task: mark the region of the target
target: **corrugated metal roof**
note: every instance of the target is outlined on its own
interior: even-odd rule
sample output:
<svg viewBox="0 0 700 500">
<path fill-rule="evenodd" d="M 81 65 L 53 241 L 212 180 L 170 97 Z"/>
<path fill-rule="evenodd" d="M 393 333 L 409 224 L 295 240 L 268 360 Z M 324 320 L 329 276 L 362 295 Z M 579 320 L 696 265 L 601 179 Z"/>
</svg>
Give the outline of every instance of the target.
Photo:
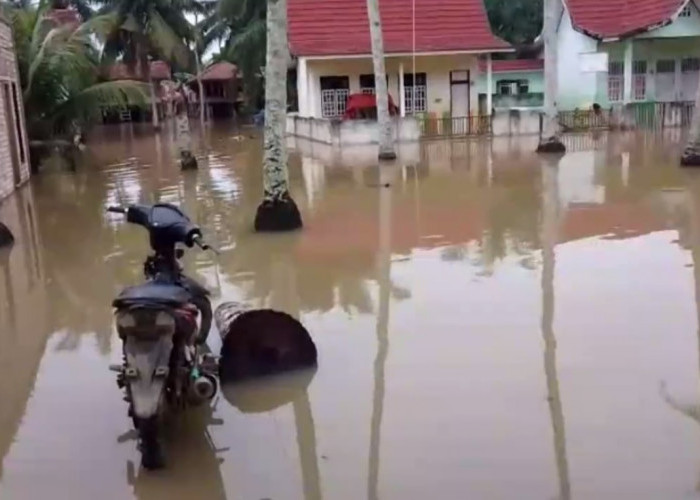
<svg viewBox="0 0 700 500">
<path fill-rule="evenodd" d="M 140 74 L 138 66 L 131 72 L 125 63 L 117 63 L 108 68 L 108 78 L 111 80 L 124 80 L 131 79 L 140 80 L 144 78 Z M 150 68 L 151 78 L 154 80 L 166 80 L 171 79 L 171 71 L 169 65 L 163 61 L 152 61 L 150 64 Z"/>
<path fill-rule="evenodd" d="M 288 0 L 289 39 L 291 52 L 298 56 L 322 56 L 371 54 L 371 48 L 366 0 Z M 510 48 L 507 43 L 493 35 L 482 0 L 415 0 L 415 53 L 462 51 L 474 51 Z M 413 19 L 412 2 L 405 0 L 379 0 L 383 27 L 385 53 L 413 53 Z"/>
<path fill-rule="evenodd" d="M 204 81 L 222 81 L 234 79 L 237 77 L 238 69 L 236 65 L 228 62 L 220 62 L 212 65 L 207 68 L 202 72 L 201 79 Z"/>
<path fill-rule="evenodd" d="M 623 37 L 647 30 L 648 28 L 669 23 L 689 0 L 564 0 L 572 19 L 575 28 L 597 38 L 604 38 Z"/>
</svg>

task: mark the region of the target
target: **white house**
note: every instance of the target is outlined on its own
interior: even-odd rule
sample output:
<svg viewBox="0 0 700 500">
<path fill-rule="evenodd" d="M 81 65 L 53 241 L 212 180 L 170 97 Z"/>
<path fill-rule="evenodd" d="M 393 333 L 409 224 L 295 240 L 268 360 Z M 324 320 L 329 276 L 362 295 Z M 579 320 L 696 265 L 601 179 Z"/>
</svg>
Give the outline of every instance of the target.
<svg viewBox="0 0 700 500">
<path fill-rule="evenodd" d="M 558 68 L 559 90 L 557 103 L 560 110 L 585 109 L 596 103 L 605 108 L 638 103 L 681 103 L 694 100 L 700 72 L 700 13 L 697 0 L 562 0 L 560 25 L 558 31 Z"/>
<path fill-rule="evenodd" d="M 490 102 L 479 105 L 477 82 L 479 74 L 479 58 L 490 58 L 491 53 L 513 51 L 507 43 L 493 35 L 482 0 L 380 0 L 389 91 L 402 116 L 421 114 L 438 117 L 464 117 L 491 109 Z M 292 55 L 297 56 L 297 86 L 300 117 L 316 119 L 333 119 L 343 115 L 348 94 L 375 92 L 366 0 L 321 1 L 315 0 L 288 0 L 289 39 Z M 490 72 L 492 64 L 486 64 L 486 71 Z"/>
</svg>

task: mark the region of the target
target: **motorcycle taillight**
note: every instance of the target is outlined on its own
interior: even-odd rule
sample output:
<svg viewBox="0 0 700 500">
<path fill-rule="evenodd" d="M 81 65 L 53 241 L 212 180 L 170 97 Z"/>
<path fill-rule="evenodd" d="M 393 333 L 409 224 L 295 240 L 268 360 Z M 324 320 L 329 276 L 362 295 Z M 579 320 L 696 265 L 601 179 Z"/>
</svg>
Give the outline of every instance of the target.
<svg viewBox="0 0 700 500">
<path fill-rule="evenodd" d="M 128 310 L 122 311 L 117 314 L 116 322 L 118 334 L 123 338 L 131 336 L 144 340 L 157 340 L 159 337 L 174 334 L 176 329 L 176 322 L 174 316 L 165 310 L 148 308 L 136 308 Z"/>
</svg>

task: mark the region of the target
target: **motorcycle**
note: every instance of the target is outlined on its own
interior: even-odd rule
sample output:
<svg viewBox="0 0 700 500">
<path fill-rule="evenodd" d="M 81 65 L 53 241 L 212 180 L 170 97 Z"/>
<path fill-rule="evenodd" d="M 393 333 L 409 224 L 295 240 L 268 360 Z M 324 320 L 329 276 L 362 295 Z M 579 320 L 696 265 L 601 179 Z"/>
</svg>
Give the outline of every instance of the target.
<svg viewBox="0 0 700 500">
<path fill-rule="evenodd" d="M 114 301 L 116 327 L 123 346 L 123 363 L 110 368 L 117 373 L 117 384 L 125 393 L 125 399 L 129 405 L 129 415 L 138 434 L 142 464 L 145 469 L 161 469 L 165 464 L 162 436 L 163 418 L 169 413 L 200 405 L 212 399 L 217 393 L 217 358 L 207 351 L 206 342 L 212 324 L 212 310 L 208 291 L 193 279 L 184 275 L 180 260 L 184 255 L 183 245 L 190 249 L 196 245 L 203 250 L 213 250 L 204 240 L 200 229 L 176 206 L 167 204 L 108 207 L 108 212 L 125 215 L 127 222 L 143 227 L 148 231 L 152 253 L 144 262 L 145 283 L 124 289 Z"/>
</svg>

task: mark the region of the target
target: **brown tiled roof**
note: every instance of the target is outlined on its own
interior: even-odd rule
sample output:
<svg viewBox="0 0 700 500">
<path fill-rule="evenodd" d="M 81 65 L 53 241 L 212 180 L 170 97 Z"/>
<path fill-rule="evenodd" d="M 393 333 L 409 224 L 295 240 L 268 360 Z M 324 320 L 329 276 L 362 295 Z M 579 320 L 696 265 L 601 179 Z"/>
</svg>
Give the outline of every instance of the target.
<svg viewBox="0 0 700 500">
<path fill-rule="evenodd" d="M 142 80 L 145 78 L 141 74 L 137 65 L 132 72 L 125 63 L 117 63 L 108 68 L 108 80 Z M 163 61 L 152 61 L 150 65 L 151 78 L 155 80 L 167 80 L 171 79 L 171 71 L 169 65 Z"/>
<path fill-rule="evenodd" d="M 73 9 L 52 9 L 46 14 L 46 18 L 50 20 L 55 26 L 74 25 L 78 26 L 81 22 L 79 13 Z"/>
<path fill-rule="evenodd" d="M 228 62 L 219 62 L 210 66 L 203 71 L 201 77 L 202 81 L 222 81 L 234 79 L 237 77 L 238 69 L 236 65 Z"/>
</svg>

